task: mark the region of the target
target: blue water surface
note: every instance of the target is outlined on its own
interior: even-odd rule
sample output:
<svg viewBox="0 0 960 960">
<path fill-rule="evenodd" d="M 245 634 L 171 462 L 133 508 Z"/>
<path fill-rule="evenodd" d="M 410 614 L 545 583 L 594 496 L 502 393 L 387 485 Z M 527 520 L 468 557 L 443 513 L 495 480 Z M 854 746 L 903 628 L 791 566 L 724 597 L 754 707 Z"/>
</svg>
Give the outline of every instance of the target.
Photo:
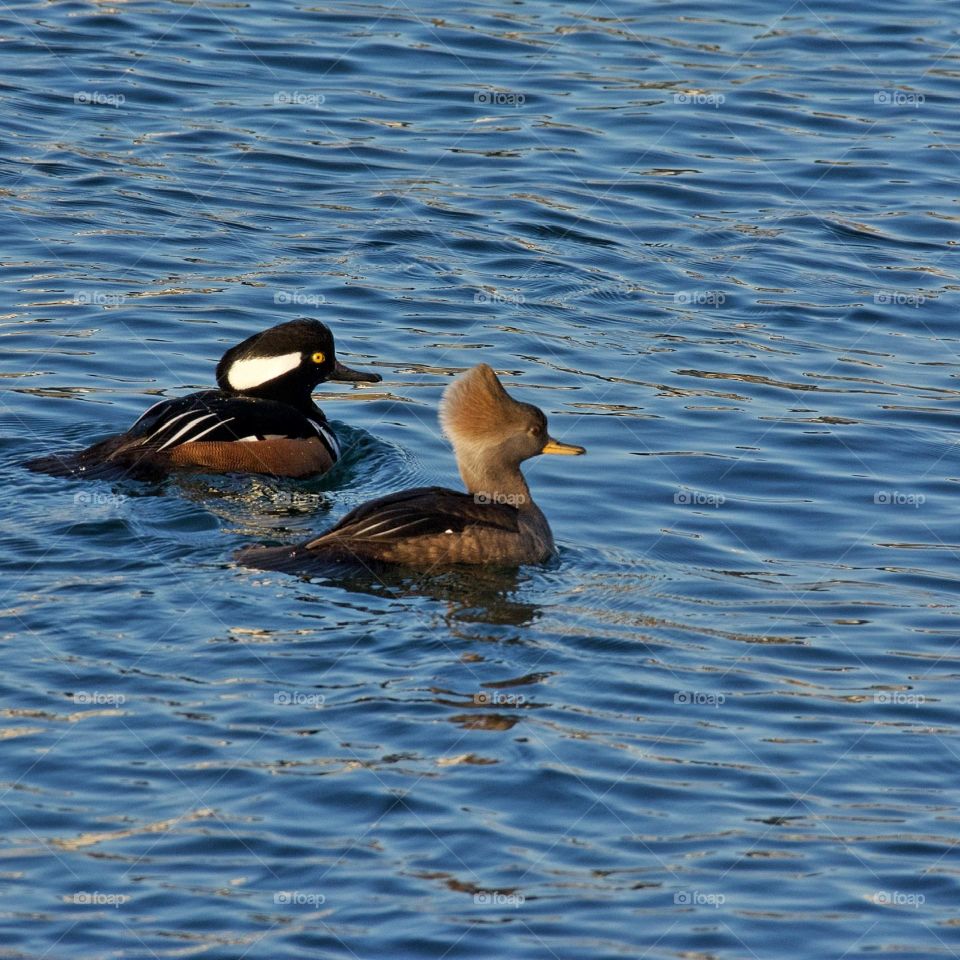
<svg viewBox="0 0 960 960">
<path fill-rule="evenodd" d="M 949 3 L 494 1 L 469 4 L 12 0 L 0 8 L 1 347 L 0 678 L 0 956 L 12 958 L 499 958 L 543 960 L 925 957 L 960 954 L 958 807 L 960 628 L 957 303 L 960 22 Z M 459 483 L 435 413 L 452 375 L 483 360 L 495 366 L 514 395 L 543 407 L 556 437 L 588 447 L 587 458 L 538 458 L 526 473 L 559 543 L 555 562 L 523 569 L 307 579 L 248 570 L 231 559 L 242 545 L 296 542 L 370 497 L 412 485 Z M 80 447 L 125 428 L 154 400 L 209 386 L 222 351 L 252 333 L 300 315 L 330 323 L 345 362 L 383 374 L 381 385 L 327 385 L 318 392 L 349 453 L 333 474 L 312 482 L 186 475 L 155 483 L 59 480 L 24 470 L 28 457 Z"/>
</svg>

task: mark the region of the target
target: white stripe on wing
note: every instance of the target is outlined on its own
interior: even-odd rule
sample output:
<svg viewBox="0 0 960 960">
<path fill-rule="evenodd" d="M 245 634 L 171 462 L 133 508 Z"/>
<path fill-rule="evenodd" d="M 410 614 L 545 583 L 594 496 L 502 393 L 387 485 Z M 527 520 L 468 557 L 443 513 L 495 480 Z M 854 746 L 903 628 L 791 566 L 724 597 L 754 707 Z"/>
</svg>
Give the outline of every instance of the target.
<svg viewBox="0 0 960 960">
<path fill-rule="evenodd" d="M 335 459 L 339 459 L 341 452 L 338 440 L 334 432 L 326 423 L 321 424 L 309 418 L 307 418 L 310 423 L 321 437 L 325 439 L 328 443 Z"/>
<path fill-rule="evenodd" d="M 152 412 L 162 405 L 171 402 L 167 399 L 164 399 L 153 404 L 132 424 L 131 429 L 142 421 Z"/>
<path fill-rule="evenodd" d="M 182 436 L 187 433 L 200 423 L 212 417 L 216 417 L 215 413 L 207 413 L 191 421 L 181 429 L 177 433 L 158 448 L 158 452 L 162 451 L 176 442 Z"/>
<path fill-rule="evenodd" d="M 224 426 L 236 418 L 228 418 L 227 420 L 219 421 L 205 429 L 200 433 L 186 441 L 183 442 L 187 443 L 191 443 L 199 441 L 201 438 L 219 427 Z"/>
<path fill-rule="evenodd" d="M 421 522 L 423 518 L 418 516 L 412 520 L 407 520 L 393 516 L 383 520 L 379 521 L 355 531 L 346 532 L 348 539 L 374 539 L 390 537 L 410 527 L 415 526 Z M 377 529 L 389 524 L 394 524 L 394 526 L 389 526 L 385 529 Z M 379 531 L 371 536 L 373 531 Z"/>
<path fill-rule="evenodd" d="M 179 420 L 196 413 L 196 410 L 189 410 L 163 422 L 143 443 L 148 443 L 153 440 Z"/>
</svg>

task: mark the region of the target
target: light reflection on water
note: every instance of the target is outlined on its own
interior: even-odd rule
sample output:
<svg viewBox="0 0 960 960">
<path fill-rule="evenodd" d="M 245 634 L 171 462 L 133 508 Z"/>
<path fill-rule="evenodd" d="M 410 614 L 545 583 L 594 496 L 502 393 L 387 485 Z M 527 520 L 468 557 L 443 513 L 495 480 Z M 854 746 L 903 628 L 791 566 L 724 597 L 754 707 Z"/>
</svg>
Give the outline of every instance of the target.
<svg viewBox="0 0 960 960">
<path fill-rule="evenodd" d="M 756 3 L 577 10 L 536 3 L 441 13 L 423 8 L 60 4 L 4 10 L 3 267 L 3 570 L 0 634 L 8 654 L 2 682 L 5 946 L 9 956 L 82 955 L 557 957 L 952 955 L 956 948 L 955 789 L 957 587 L 952 416 L 957 397 L 954 323 L 953 24 L 938 5 L 770 8 Z M 545 408 L 555 435 L 590 450 L 579 462 L 531 462 L 526 473 L 559 541 L 559 557 L 543 569 L 301 578 L 245 570 L 230 559 L 243 544 L 301 540 L 371 495 L 457 479 L 436 423 L 437 400 L 452 373 L 483 359 L 501 370 L 512 392 Z M 385 375 L 376 389 L 322 388 L 320 400 L 350 452 L 334 474 L 308 483 L 182 476 L 160 484 L 75 484 L 25 473 L 23 459 L 121 430 L 155 399 L 209 386 L 224 348 L 260 328 L 305 314 L 330 322 L 345 360 Z"/>
</svg>

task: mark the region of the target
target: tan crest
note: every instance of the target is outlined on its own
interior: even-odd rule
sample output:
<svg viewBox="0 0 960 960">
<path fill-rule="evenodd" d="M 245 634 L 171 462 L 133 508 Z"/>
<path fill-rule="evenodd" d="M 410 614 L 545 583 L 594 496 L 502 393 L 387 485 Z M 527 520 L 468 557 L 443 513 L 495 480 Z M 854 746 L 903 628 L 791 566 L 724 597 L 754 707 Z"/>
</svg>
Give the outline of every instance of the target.
<svg viewBox="0 0 960 960">
<path fill-rule="evenodd" d="M 492 368 L 484 362 L 461 374 L 446 388 L 440 407 L 440 421 L 445 434 L 455 446 L 460 442 L 478 439 L 488 436 L 503 434 L 505 425 L 522 410 L 521 405 L 509 396 Z"/>
</svg>

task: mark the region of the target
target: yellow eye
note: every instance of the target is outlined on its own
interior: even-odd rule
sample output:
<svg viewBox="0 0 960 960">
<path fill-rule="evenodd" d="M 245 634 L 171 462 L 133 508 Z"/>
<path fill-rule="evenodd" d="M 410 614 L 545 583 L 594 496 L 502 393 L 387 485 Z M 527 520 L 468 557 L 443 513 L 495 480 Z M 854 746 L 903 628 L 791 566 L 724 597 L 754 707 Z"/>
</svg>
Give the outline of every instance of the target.
<svg viewBox="0 0 960 960">
<path fill-rule="evenodd" d="M 326 358 L 323 352 L 318 351 L 313 353 L 311 358 L 312 362 L 318 365 L 324 363 Z"/>
</svg>

